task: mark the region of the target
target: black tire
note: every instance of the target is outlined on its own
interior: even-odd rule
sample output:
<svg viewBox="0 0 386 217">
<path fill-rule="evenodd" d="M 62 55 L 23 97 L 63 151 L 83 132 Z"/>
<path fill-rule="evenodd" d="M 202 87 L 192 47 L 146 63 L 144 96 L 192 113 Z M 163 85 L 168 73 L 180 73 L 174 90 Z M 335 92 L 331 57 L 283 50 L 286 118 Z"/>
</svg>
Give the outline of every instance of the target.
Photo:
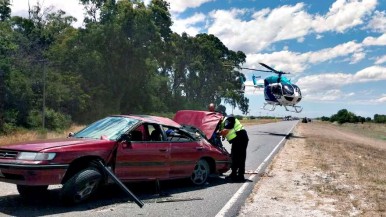
<svg viewBox="0 0 386 217">
<path fill-rule="evenodd" d="M 91 197 L 97 190 L 101 182 L 102 178 L 100 171 L 93 167 L 89 167 L 77 173 L 68 180 L 63 186 L 61 190 L 61 198 L 64 203 L 69 204 L 76 204 L 85 201 Z"/>
<path fill-rule="evenodd" d="M 41 196 L 42 194 L 46 194 L 48 191 L 48 185 L 38 186 L 19 185 L 18 185 L 17 184 L 17 189 L 19 193 L 22 197 L 27 199 L 34 198 Z"/>
<path fill-rule="evenodd" d="M 200 159 L 195 166 L 190 179 L 194 185 L 203 185 L 208 179 L 210 172 L 209 164 L 208 164 L 206 160 L 202 159 Z"/>
</svg>

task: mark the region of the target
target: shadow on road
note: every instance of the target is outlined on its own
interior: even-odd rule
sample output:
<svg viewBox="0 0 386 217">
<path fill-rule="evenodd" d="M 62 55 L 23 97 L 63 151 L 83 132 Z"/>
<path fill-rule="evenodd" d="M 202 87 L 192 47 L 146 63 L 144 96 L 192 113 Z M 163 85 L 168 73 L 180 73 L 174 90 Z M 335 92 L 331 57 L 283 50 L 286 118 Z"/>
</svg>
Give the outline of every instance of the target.
<svg viewBox="0 0 386 217">
<path fill-rule="evenodd" d="M 294 133 L 287 134 L 289 135 L 282 133 L 267 132 L 263 131 L 257 131 L 260 132 L 252 135 L 268 135 L 277 136 L 286 137 L 286 139 L 297 138 L 306 138 L 308 137 L 296 136 L 292 134 Z"/>
<path fill-rule="evenodd" d="M 81 204 L 70 206 L 63 205 L 59 199 L 59 195 L 60 189 L 50 189 L 46 195 L 38 195 L 32 200 L 27 200 L 18 195 L 14 195 L 0 196 L 0 215 L 3 214 L 13 216 L 41 216 L 63 214 L 72 212 L 92 210 L 106 206 L 122 203 L 130 203 L 137 207 L 134 202 L 130 201 L 126 194 L 115 184 L 109 184 L 100 188 L 96 195 L 88 201 Z M 207 183 L 202 186 L 195 186 L 188 181 L 190 180 L 180 180 L 162 181 L 160 182 L 161 192 L 157 191 L 157 186 L 155 181 L 136 183 L 128 183 L 126 185 L 137 197 L 145 203 L 155 203 L 166 198 L 165 197 L 171 198 L 174 194 L 198 190 L 228 183 L 224 178 L 218 177 L 213 177 Z"/>
</svg>

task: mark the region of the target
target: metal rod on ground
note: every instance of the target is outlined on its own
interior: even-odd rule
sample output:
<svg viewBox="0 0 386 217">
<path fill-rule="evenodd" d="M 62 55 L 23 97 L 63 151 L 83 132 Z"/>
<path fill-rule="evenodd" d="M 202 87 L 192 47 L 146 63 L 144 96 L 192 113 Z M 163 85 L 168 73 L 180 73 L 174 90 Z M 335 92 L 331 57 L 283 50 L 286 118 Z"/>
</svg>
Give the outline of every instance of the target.
<svg viewBox="0 0 386 217">
<path fill-rule="evenodd" d="M 98 161 L 99 164 L 104 171 L 112 178 L 114 182 L 132 198 L 137 205 L 141 208 L 143 207 L 144 203 L 137 198 L 123 183 L 119 180 L 111 170 L 100 161 Z"/>
<path fill-rule="evenodd" d="M 203 200 L 203 198 L 179 198 L 175 199 L 168 199 L 157 201 L 156 202 L 156 203 L 160 203 L 175 202 L 181 202 L 188 201 L 199 200 Z"/>
</svg>

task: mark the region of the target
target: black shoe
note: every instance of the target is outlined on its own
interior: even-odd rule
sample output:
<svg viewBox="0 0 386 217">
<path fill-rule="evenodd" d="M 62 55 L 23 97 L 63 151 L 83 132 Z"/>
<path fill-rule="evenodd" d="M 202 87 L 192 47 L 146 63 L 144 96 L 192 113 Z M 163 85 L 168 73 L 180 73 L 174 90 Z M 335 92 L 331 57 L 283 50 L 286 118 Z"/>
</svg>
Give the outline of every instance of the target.
<svg viewBox="0 0 386 217">
<path fill-rule="evenodd" d="M 235 179 L 235 181 L 240 182 L 244 182 L 247 180 L 243 177 L 245 176 L 237 176 Z"/>
<path fill-rule="evenodd" d="M 236 181 L 237 180 L 237 176 L 235 175 L 228 175 L 230 176 L 226 176 L 225 179 L 225 180 L 232 181 Z"/>
</svg>

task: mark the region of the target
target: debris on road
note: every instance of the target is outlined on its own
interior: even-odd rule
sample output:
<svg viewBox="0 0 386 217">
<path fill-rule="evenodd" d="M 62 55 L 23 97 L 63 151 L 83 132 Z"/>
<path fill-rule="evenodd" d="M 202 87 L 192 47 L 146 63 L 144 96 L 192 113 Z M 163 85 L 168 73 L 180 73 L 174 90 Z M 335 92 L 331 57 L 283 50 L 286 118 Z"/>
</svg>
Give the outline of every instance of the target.
<svg viewBox="0 0 386 217">
<path fill-rule="evenodd" d="M 191 201 L 198 200 L 203 200 L 203 198 L 199 197 L 195 198 L 177 198 L 173 199 L 175 198 L 170 198 L 162 200 L 156 201 L 156 203 L 160 203 L 173 202 Z"/>
</svg>

